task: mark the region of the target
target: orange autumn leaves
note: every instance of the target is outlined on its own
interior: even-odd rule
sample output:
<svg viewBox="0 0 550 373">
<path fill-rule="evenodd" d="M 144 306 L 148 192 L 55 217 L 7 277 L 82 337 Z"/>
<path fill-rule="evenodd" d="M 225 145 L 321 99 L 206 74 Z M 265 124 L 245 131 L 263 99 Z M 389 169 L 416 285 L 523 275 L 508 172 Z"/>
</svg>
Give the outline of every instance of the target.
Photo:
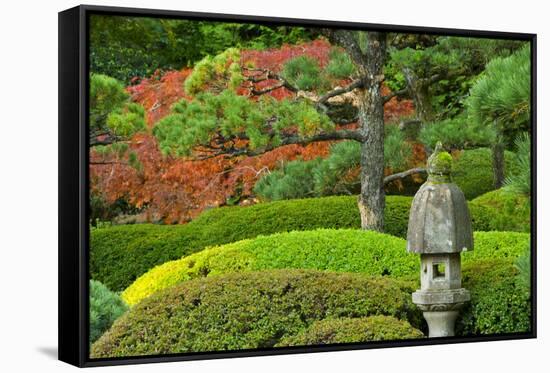
<svg viewBox="0 0 550 373">
<path fill-rule="evenodd" d="M 294 145 L 284 146 L 257 157 L 231 158 L 218 157 L 200 161 L 162 156 L 155 139 L 150 130 L 158 120 L 169 114 L 171 105 L 181 99 L 191 99 L 184 94 L 183 83 L 192 69 L 183 69 L 179 71 L 170 71 L 163 74 L 158 73 L 127 89 L 134 101 L 144 106 L 149 132 L 135 135 L 128 146 L 137 156 L 142 167 L 136 169 L 122 162 L 114 162 L 110 159 L 106 159 L 92 151 L 91 158 L 93 163 L 107 161 L 103 164 L 91 164 L 90 171 L 92 193 L 99 194 L 110 204 L 123 197 L 132 205 L 143 209 L 140 221 L 161 221 L 167 223 L 185 223 L 207 208 L 221 206 L 229 202 L 241 204 L 255 203 L 252 192 L 253 185 L 264 173 L 275 168 L 285 161 L 299 159 L 308 160 L 328 155 L 330 143 L 326 142 L 313 143 L 306 146 Z M 277 73 L 285 62 L 292 58 L 305 54 L 318 60 L 321 67 L 329 60 L 331 45 L 322 39 L 311 42 L 264 51 L 242 50 L 241 59 L 242 64 L 252 62 L 256 68 L 267 69 Z M 414 110 L 411 101 L 394 99 L 386 104 L 385 117 L 389 121 L 404 115 L 410 115 Z M 283 87 L 272 91 L 270 95 L 278 99 L 290 97 L 295 94 Z M 255 90 L 265 88 L 276 82 L 267 80 L 254 85 Z M 243 86 L 237 92 L 245 94 L 249 86 Z"/>
</svg>

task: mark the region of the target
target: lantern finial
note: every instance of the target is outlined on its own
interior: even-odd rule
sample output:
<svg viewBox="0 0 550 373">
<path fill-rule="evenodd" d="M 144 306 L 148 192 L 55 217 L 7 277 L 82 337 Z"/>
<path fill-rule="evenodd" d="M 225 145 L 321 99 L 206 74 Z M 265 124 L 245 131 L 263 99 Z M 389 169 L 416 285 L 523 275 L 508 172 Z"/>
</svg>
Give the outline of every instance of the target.
<svg viewBox="0 0 550 373">
<path fill-rule="evenodd" d="M 429 176 L 428 181 L 433 182 L 451 182 L 450 176 L 452 167 L 452 158 L 450 154 L 443 149 L 441 142 L 438 142 L 433 153 L 428 159 L 427 163 Z"/>
</svg>

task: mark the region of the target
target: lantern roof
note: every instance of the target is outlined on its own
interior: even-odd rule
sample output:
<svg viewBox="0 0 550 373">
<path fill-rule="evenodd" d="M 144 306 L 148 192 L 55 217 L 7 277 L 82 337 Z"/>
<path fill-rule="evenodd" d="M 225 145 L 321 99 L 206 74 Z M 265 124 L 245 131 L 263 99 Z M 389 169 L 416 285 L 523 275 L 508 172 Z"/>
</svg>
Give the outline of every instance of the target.
<svg viewBox="0 0 550 373">
<path fill-rule="evenodd" d="M 473 249 L 473 236 L 471 219 L 466 199 L 458 186 L 451 181 L 452 158 L 450 154 L 442 149 L 441 143 L 438 143 L 433 154 L 428 158 L 428 180 L 420 187 L 413 200 L 410 212 L 407 236 L 407 251 L 425 254 L 456 253 Z"/>
</svg>

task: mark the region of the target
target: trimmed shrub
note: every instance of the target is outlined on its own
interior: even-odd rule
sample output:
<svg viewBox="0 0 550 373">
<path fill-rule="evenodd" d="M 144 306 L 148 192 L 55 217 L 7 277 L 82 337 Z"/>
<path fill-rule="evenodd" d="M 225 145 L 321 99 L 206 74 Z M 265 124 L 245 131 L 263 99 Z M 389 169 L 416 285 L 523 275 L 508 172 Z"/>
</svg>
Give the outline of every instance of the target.
<svg viewBox="0 0 550 373">
<path fill-rule="evenodd" d="M 467 303 L 461 313 L 456 326 L 457 334 L 462 335 L 494 334 L 509 333 L 524 333 L 530 331 L 531 325 L 531 306 L 530 295 L 524 288 L 518 280 L 518 270 L 514 265 L 514 261 L 509 259 L 496 259 L 475 262 L 464 266 L 463 275 L 463 286 L 471 292 L 471 302 Z"/>
<path fill-rule="evenodd" d="M 195 220 L 185 225 L 166 226 L 145 224 L 107 227 L 91 230 L 90 270 L 92 278 L 102 282 L 115 291 L 121 291 L 131 284 L 135 279 L 155 266 L 201 250 L 209 246 L 220 245 L 262 235 L 299 230 L 311 230 L 319 228 L 361 228 L 356 196 L 341 196 L 265 203 L 247 207 L 227 207 L 211 209 L 203 213 Z M 386 196 L 385 221 L 386 233 L 399 237 L 406 237 L 409 213 L 412 198 L 401 196 Z M 491 222 L 495 220 L 488 207 L 477 204 L 470 204 L 474 230 L 481 231 L 500 229 Z"/>
<path fill-rule="evenodd" d="M 493 231 L 489 232 L 474 232 L 474 250 L 462 253 L 462 263 L 475 263 L 481 260 L 492 259 L 509 259 L 514 260 L 518 258 L 525 252 L 525 248 L 530 242 L 530 234 L 518 232 L 504 232 Z"/>
<path fill-rule="evenodd" d="M 316 321 L 308 328 L 293 336 L 283 338 L 276 346 L 305 346 L 342 343 L 355 343 L 386 340 L 397 340 L 423 338 L 424 334 L 419 330 L 413 327 L 406 321 L 399 320 L 394 317 L 380 315 L 364 318 L 354 318 L 328 319 Z"/>
<path fill-rule="evenodd" d="M 90 334 L 89 342 L 92 343 L 98 339 L 106 330 L 110 328 L 114 321 L 122 315 L 128 308 L 128 307 L 119 296 L 111 291 L 104 285 L 98 281 L 92 280 L 90 282 Z"/>
<path fill-rule="evenodd" d="M 406 240 L 372 231 L 354 230 L 323 230 L 282 233 L 242 241 L 208 249 L 202 251 L 175 261 L 168 262 L 152 269 L 138 279 L 123 292 L 122 296 L 127 303 L 132 305 L 158 291 L 190 279 L 234 272 L 291 268 L 325 270 L 340 272 L 356 272 L 376 276 L 390 276 L 394 277 L 417 276 L 420 256 L 406 253 Z M 474 238 L 475 250 L 463 254 L 463 262 L 468 263 L 489 258 L 517 258 L 523 254 L 525 246 L 529 244 L 530 234 L 506 232 L 476 232 Z"/>
<path fill-rule="evenodd" d="M 399 280 L 388 278 L 373 278 L 360 274 L 321 272 L 309 270 L 276 270 L 231 274 L 189 281 L 157 293 L 139 303 L 114 323 L 112 327 L 91 348 L 92 357 L 109 357 L 182 352 L 224 350 L 255 348 L 269 348 L 310 328 L 315 321 L 326 319 L 360 318 L 376 315 L 386 315 L 409 321 L 413 327 L 426 331 L 420 312 L 411 302 L 410 293 L 418 288 L 417 274 L 414 280 Z M 525 332 L 530 329 L 530 301 L 522 287 L 517 282 L 517 270 L 510 259 L 494 259 L 469 263 L 464 266 L 464 286 L 471 291 L 472 301 L 465 306 L 457 323 L 457 335 L 468 335 Z"/>
<path fill-rule="evenodd" d="M 531 271 L 531 249 L 530 245 L 527 245 L 522 255 L 516 260 L 515 265 L 519 273 L 517 279 L 517 283 L 519 287 L 523 288 L 527 295 L 530 295 L 531 291 L 531 282 L 532 278 Z"/>
<path fill-rule="evenodd" d="M 520 194 L 513 193 L 501 188 L 484 194 L 471 201 L 470 206 L 474 205 L 479 206 L 486 207 L 485 212 L 486 221 L 488 225 L 488 230 L 499 230 L 520 231 L 529 232 L 531 227 L 530 222 L 530 201 L 528 197 Z"/>
<path fill-rule="evenodd" d="M 139 276 L 155 266 L 190 254 L 209 246 L 218 245 L 258 236 L 295 230 L 309 230 L 319 228 L 361 228 L 356 196 L 343 196 L 265 203 L 244 207 L 229 207 L 217 208 L 206 211 L 193 221 L 185 225 L 166 226 L 145 224 L 118 226 L 92 230 L 90 248 L 90 267 L 91 277 L 102 282 L 112 289 L 118 291 L 127 287 Z M 387 222 L 387 233 L 402 237 L 406 236 L 408 213 L 412 199 L 408 197 L 388 196 L 386 202 L 385 218 Z"/>
<path fill-rule="evenodd" d="M 413 289 L 409 284 L 387 278 L 371 278 L 364 275 L 300 270 L 278 270 L 231 274 L 189 281 L 155 294 L 135 306 L 114 324 L 91 348 L 91 358 L 208 351 L 267 348 L 275 346 L 283 337 L 297 334 L 315 321 L 330 318 L 363 317 L 374 315 L 386 315 L 409 320 L 414 327 L 422 325 L 422 315 L 412 303 L 410 293 Z"/>
<path fill-rule="evenodd" d="M 469 200 L 495 189 L 494 184 L 494 180 L 492 164 L 492 151 L 488 148 L 480 148 L 476 149 L 463 151 L 458 159 L 453 162 L 453 180 L 462 190 L 467 200 Z M 506 150 L 505 155 L 505 173 L 508 175 L 515 172 L 515 153 Z"/>
<path fill-rule="evenodd" d="M 372 231 L 354 230 L 323 230 L 299 231 L 258 237 L 204 250 L 176 261 L 168 262 L 154 268 L 139 278 L 123 292 L 124 300 L 130 304 L 135 304 L 157 291 L 190 279 L 227 273 L 271 269 L 282 269 L 289 268 L 327 270 L 342 272 L 360 272 L 372 275 L 385 275 L 402 276 L 416 272 L 419 264 L 418 255 L 407 255 L 405 250 L 406 244 L 403 239 Z"/>
</svg>

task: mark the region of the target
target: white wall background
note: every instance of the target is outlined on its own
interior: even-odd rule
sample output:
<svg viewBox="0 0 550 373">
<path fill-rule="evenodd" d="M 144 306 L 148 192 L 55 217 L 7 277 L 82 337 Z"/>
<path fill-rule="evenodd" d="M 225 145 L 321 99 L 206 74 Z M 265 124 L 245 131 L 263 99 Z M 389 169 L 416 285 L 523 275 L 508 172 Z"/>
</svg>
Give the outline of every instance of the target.
<svg viewBox="0 0 550 373">
<path fill-rule="evenodd" d="M 0 372 L 31 371 L 68 371 L 74 368 L 56 360 L 57 330 L 57 12 L 79 4 L 75 1 L 36 1 L 9 0 L 2 2 L 0 13 L 0 324 Z M 538 126 L 539 232 L 538 236 L 539 272 L 538 292 L 539 306 L 539 338 L 535 340 L 511 341 L 355 351 L 158 364 L 109 368 L 117 372 L 171 371 L 202 372 L 308 372 L 361 371 L 384 372 L 400 371 L 415 372 L 464 372 L 468 371 L 507 372 L 544 371 L 550 363 L 548 273 L 550 266 L 548 251 L 550 240 L 548 232 L 550 202 L 545 186 L 550 182 L 548 169 L 543 166 L 550 161 L 549 133 L 546 126 L 550 118 L 544 103 L 548 101 L 548 72 L 544 69 L 550 61 L 550 27 L 544 1 L 487 1 L 457 0 L 448 2 L 411 0 L 310 2 L 293 0 L 259 1 L 240 0 L 150 1 L 141 0 L 109 1 L 89 0 L 94 4 L 226 13 L 444 27 L 538 33 Z"/>
</svg>

